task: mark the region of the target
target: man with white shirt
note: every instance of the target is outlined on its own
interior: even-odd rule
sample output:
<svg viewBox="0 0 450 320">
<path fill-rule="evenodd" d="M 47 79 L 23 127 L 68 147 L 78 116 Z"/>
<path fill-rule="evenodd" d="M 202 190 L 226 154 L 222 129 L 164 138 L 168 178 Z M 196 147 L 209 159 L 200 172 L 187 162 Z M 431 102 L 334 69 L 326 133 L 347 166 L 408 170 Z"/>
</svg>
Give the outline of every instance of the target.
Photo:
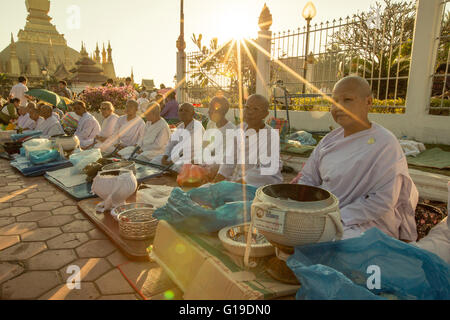
<svg viewBox="0 0 450 320">
<path fill-rule="evenodd" d="M 74 110 L 77 115 L 80 116 L 80 121 L 79 119 L 77 129 L 74 134 L 78 137 L 80 141 L 80 145 L 82 149 L 87 149 L 93 146 L 95 138 L 101 130 L 100 125 L 95 117 L 86 111 L 86 106 L 84 102 L 80 100 L 76 100 L 73 105 Z"/>
<path fill-rule="evenodd" d="M 58 135 L 64 134 L 64 131 L 59 121 L 52 113 L 52 107 L 48 105 L 42 105 L 40 109 L 40 114 L 43 119 L 36 127 L 36 131 L 42 131 L 42 137 L 47 138 Z"/>
<path fill-rule="evenodd" d="M 418 191 L 409 175 L 407 161 L 397 138 L 390 132 L 378 124 L 369 121 L 368 113 L 372 105 L 372 94 L 370 86 L 366 80 L 358 76 L 350 76 L 341 80 L 335 85 L 332 96 L 336 103 L 332 106 L 331 111 L 333 118 L 341 127 L 334 130 L 321 140 L 309 158 L 301 173 L 301 177 L 298 183 L 324 188 L 338 197 L 342 223 L 344 227 L 344 238 L 356 237 L 369 228 L 376 227 L 385 233 L 397 239 L 408 241 L 415 241 L 417 237 L 415 218 L 415 211 L 418 200 Z"/>
<path fill-rule="evenodd" d="M 100 109 L 101 113 L 104 119 L 102 124 L 100 133 L 96 136 L 95 140 L 97 141 L 96 148 L 100 148 L 104 153 L 109 146 L 106 141 L 113 136 L 114 130 L 118 120 L 119 116 L 115 113 L 114 114 L 115 109 L 111 102 L 107 101 L 101 102 Z"/>
<path fill-rule="evenodd" d="M 11 90 L 10 93 L 10 98 L 16 98 L 20 99 L 20 106 L 26 106 L 28 102 L 28 99 L 26 94 L 24 93 L 29 91 L 26 85 L 27 83 L 27 78 L 23 76 L 22 76 L 18 78 L 18 84 L 14 85 Z"/>
<path fill-rule="evenodd" d="M 144 132 L 145 123 L 141 118 L 137 116 L 138 104 L 135 100 L 128 100 L 126 103 L 126 115 L 119 117 L 115 126 L 113 134 L 111 138 L 112 139 L 108 139 L 108 146 L 104 151 L 108 153 L 113 152 L 115 148 L 122 149 L 126 147 L 132 146 L 136 146 L 138 142 L 142 137 Z"/>
<path fill-rule="evenodd" d="M 242 133 L 242 136 L 238 135 L 235 148 L 228 148 L 227 152 L 227 163 L 220 166 L 220 168 L 214 180 L 216 182 L 227 180 L 259 187 L 271 184 L 278 184 L 283 182 L 283 178 L 281 173 L 282 165 L 279 154 L 279 133 L 263 122 L 269 113 L 269 101 L 261 95 L 256 94 L 249 97 L 244 107 L 244 122 L 241 126 L 236 128 L 236 132 Z M 270 159 L 267 163 L 263 163 L 261 156 L 263 153 Z M 234 158 L 234 163 L 230 164 L 228 160 Z M 238 157 L 238 156 L 243 150 L 244 154 Z"/>
<path fill-rule="evenodd" d="M 201 123 L 193 118 L 195 113 L 193 105 L 189 103 L 183 103 L 178 111 L 178 117 L 182 122 L 178 125 L 167 146 L 163 155 L 158 156 L 152 159 L 152 163 L 165 166 L 172 166 L 171 169 L 175 171 L 179 172 L 185 160 L 194 164 L 199 162 L 197 156 L 202 156 L 203 135 L 205 131 Z M 185 149 L 190 150 L 190 155 L 182 154 L 184 148 Z M 190 137 L 190 147 L 184 139 Z M 196 148 L 201 153 L 199 154 L 195 153 Z M 172 156 L 176 156 L 175 160 Z"/>
</svg>

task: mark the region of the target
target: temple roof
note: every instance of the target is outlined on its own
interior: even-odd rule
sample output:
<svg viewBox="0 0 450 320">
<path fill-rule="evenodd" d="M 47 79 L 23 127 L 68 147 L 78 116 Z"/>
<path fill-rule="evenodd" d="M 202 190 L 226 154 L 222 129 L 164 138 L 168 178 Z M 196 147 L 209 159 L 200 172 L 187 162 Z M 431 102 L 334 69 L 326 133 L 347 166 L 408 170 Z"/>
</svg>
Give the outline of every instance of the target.
<svg viewBox="0 0 450 320">
<path fill-rule="evenodd" d="M 107 81 L 108 77 L 103 74 L 103 68 L 94 61 L 84 54 L 76 63 L 76 67 L 70 71 L 74 74 L 69 78 L 73 82 L 77 82 L 98 83 L 103 83 Z"/>
</svg>

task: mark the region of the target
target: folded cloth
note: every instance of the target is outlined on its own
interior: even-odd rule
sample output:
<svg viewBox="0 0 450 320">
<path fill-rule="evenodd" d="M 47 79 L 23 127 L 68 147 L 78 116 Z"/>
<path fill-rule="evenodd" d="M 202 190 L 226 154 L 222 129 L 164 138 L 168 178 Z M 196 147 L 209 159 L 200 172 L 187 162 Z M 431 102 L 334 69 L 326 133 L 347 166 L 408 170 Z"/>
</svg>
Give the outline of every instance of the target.
<svg viewBox="0 0 450 320">
<path fill-rule="evenodd" d="M 422 143 L 410 140 L 399 140 L 399 142 L 405 154 L 405 156 L 412 156 L 414 157 L 426 150 L 426 146 Z"/>
</svg>

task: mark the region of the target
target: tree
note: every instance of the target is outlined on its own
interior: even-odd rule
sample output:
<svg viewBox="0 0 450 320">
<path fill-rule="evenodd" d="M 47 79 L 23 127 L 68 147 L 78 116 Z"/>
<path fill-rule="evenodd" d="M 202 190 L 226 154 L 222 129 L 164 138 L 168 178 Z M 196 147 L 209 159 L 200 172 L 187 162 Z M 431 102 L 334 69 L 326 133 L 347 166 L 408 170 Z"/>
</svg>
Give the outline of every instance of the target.
<svg viewBox="0 0 450 320">
<path fill-rule="evenodd" d="M 217 38 L 213 38 L 210 42 L 209 47 L 202 45 L 202 33 L 197 36 L 193 33 L 192 40 L 199 50 L 188 57 L 189 68 L 192 70 L 190 74 L 191 79 L 187 84 L 187 88 L 192 89 L 198 87 L 204 88 L 206 93 L 209 94 L 211 90 L 207 89 L 212 87 L 215 91 L 221 90 L 226 94 L 230 96 L 232 103 L 237 103 L 239 98 L 239 67 L 238 63 L 239 59 L 238 54 L 240 48 L 241 58 L 241 65 L 242 85 L 248 89 L 249 94 L 256 92 L 256 71 L 253 66 L 252 59 L 256 64 L 256 49 L 247 42 L 245 45 L 239 41 L 230 41 L 220 48 Z M 197 96 L 199 95 L 198 90 L 193 90 Z M 251 58 L 248 56 L 247 50 L 250 52 Z"/>
<path fill-rule="evenodd" d="M 407 79 L 409 72 L 416 11 L 415 2 L 394 2 L 390 0 L 384 0 L 383 4 L 377 2 L 369 12 L 365 12 L 354 15 L 352 21 L 348 16 L 345 23 L 338 31 L 333 33 L 327 52 L 322 58 L 322 62 L 331 59 L 338 61 L 338 79 L 350 73 L 356 73 L 366 78 L 371 84 L 375 97 L 382 99 L 391 98 L 395 96 L 403 98 L 406 96 Z M 396 76 L 405 78 L 395 82 Z M 331 58 L 332 53 L 337 57 Z"/>
</svg>

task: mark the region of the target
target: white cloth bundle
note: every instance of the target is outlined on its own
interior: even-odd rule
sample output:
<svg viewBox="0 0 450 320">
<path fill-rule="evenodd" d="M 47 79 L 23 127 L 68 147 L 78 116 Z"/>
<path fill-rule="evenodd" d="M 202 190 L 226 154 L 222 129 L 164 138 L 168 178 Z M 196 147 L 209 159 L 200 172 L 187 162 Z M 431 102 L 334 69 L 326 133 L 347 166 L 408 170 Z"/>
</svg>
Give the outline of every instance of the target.
<svg viewBox="0 0 450 320">
<path fill-rule="evenodd" d="M 422 143 L 410 140 L 399 140 L 399 142 L 405 154 L 405 156 L 416 156 L 427 149 L 423 143 Z"/>
</svg>

